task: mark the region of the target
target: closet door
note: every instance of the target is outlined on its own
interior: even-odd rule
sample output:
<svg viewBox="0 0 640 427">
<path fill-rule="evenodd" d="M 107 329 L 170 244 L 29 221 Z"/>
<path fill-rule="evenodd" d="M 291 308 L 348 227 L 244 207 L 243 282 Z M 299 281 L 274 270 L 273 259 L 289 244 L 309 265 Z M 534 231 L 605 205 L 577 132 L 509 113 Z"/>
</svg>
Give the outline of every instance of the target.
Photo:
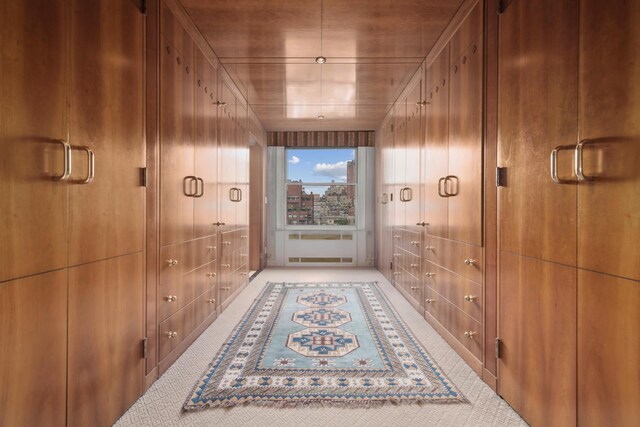
<svg viewBox="0 0 640 427">
<path fill-rule="evenodd" d="M 425 116 L 425 152 L 423 178 L 425 184 L 424 201 L 424 213 L 422 221 L 429 223 L 427 230 L 428 234 L 444 238 L 448 238 L 448 203 L 447 198 L 440 195 L 438 188 L 442 178 L 448 176 L 449 150 L 449 78 L 448 74 L 449 66 L 449 45 L 447 44 L 427 70 Z"/>
<path fill-rule="evenodd" d="M 447 185 L 449 192 L 456 195 L 448 197 L 448 223 L 450 239 L 482 246 L 482 217 L 483 117 L 483 75 L 482 2 L 478 2 L 474 9 L 451 40 L 451 66 L 449 72 L 450 87 L 449 124 L 449 167 Z"/>
<path fill-rule="evenodd" d="M 380 242 L 381 248 L 381 259 L 385 274 L 389 281 L 392 281 L 392 272 L 390 269 L 390 264 L 393 259 L 392 255 L 393 251 L 392 226 L 394 218 L 394 213 L 395 199 L 392 200 L 394 175 L 394 162 L 393 139 L 394 135 L 392 131 L 393 120 L 391 118 L 382 129 L 381 149 L 382 153 L 382 185 L 383 199 L 386 203 L 382 205 L 381 212 L 382 210 L 382 238 Z"/>
<path fill-rule="evenodd" d="M 400 192 L 405 187 L 406 181 L 406 150 L 407 144 L 406 139 L 407 135 L 406 128 L 406 97 L 396 105 L 394 123 L 394 176 L 394 227 L 404 227 L 406 224 L 406 203 L 401 201 Z"/>
<path fill-rule="evenodd" d="M 638 243 L 640 236 L 640 103 L 638 98 L 640 67 L 637 58 L 640 47 L 640 4 L 636 2 L 616 2 L 609 4 L 594 0 L 581 0 L 580 5 L 580 73 L 579 140 L 584 141 L 583 156 L 583 179 L 578 186 L 578 285 L 578 420 L 580 426 L 635 426 L 640 424 L 640 333 L 640 249 Z"/>
<path fill-rule="evenodd" d="M 420 203 L 420 178 L 422 135 L 423 126 L 422 125 L 422 77 L 414 83 L 414 85 L 407 95 L 407 124 L 405 178 L 405 185 L 409 190 L 405 191 L 405 197 L 408 201 L 404 202 L 406 210 L 406 225 L 408 229 L 417 232 L 421 232 L 422 228 L 415 224 L 421 222 Z"/>
<path fill-rule="evenodd" d="M 247 228 L 249 223 L 248 213 L 249 189 L 249 144 L 247 126 L 248 111 L 246 105 L 238 103 L 237 107 L 236 146 L 236 186 L 241 190 L 240 199 L 236 206 L 236 219 L 237 227 L 242 228 Z"/>
<path fill-rule="evenodd" d="M 194 113 L 193 45 L 190 38 L 165 6 L 162 12 L 161 29 L 160 78 L 160 166 L 161 173 L 160 182 L 160 246 L 188 241 L 193 238 L 194 205 L 193 198 L 188 195 L 195 193 L 195 180 L 187 177 L 194 175 L 193 117 Z"/>
<path fill-rule="evenodd" d="M 144 360 L 142 350 L 142 340 L 144 336 L 143 283 L 143 257 L 142 252 L 115 258 L 69 269 L 68 354 L 68 426 L 103 426 L 110 425 L 133 404 L 143 391 Z"/>
<path fill-rule="evenodd" d="M 196 238 L 211 235 L 217 233 L 217 227 L 213 224 L 217 221 L 218 189 L 217 177 L 218 173 L 217 112 L 217 72 L 200 51 L 196 50 L 195 121 L 195 176 L 201 179 L 199 193 L 195 200 L 195 206 L 194 233 Z"/>
<path fill-rule="evenodd" d="M 498 393 L 531 424 L 569 426 L 576 424 L 576 298 L 577 283 L 575 263 L 576 243 L 576 187 L 574 183 L 556 184 L 550 179 L 549 156 L 554 147 L 564 145 L 575 147 L 577 136 L 577 0 L 546 0 L 534 3 L 522 0 L 513 0 L 500 16 L 499 53 L 499 82 L 498 165 L 507 168 L 506 186 L 499 188 L 500 247 L 499 262 L 499 317 L 500 357 L 498 361 Z M 571 151 L 562 151 L 559 169 L 562 179 L 571 180 Z"/>
<path fill-rule="evenodd" d="M 640 169 L 640 67 L 638 59 L 640 48 L 640 3 L 632 1 L 607 3 L 595 0 L 581 0 L 580 5 L 580 91 L 579 130 L 580 140 L 584 142 L 583 159 L 585 180 L 580 182 L 578 200 L 578 267 L 636 280 L 640 280 Z"/>
<path fill-rule="evenodd" d="M 0 426 L 65 426 L 66 417 L 67 305 L 67 269 L 7 282 L 0 284 L 0 333 L 2 344 L 0 348 Z"/>
<path fill-rule="evenodd" d="M 69 140 L 73 148 L 73 172 L 69 180 L 70 208 L 69 266 L 144 250 L 144 189 L 141 185 L 141 168 L 145 166 L 143 90 L 144 74 L 144 16 L 132 2 L 126 0 L 90 2 L 75 0 L 73 4 L 71 42 L 71 88 Z M 95 156 L 95 177 L 90 169 L 88 153 L 77 148 L 81 146 L 89 148 Z"/>
<path fill-rule="evenodd" d="M 0 54 L 1 73 L 0 81 L 0 164 L 0 209 L 2 216 L 0 231 L 0 282 L 10 279 L 62 268 L 67 265 L 67 239 L 68 233 L 67 196 L 68 186 L 65 181 L 57 180 L 64 172 L 63 160 L 64 152 L 62 140 L 67 140 L 67 111 L 68 7 L 67 3 L 38 0 L 30 2 L 4 1 L 0 4 L 0 40 L 4 41 Z"/>
<path fill-rule="evenodd" d="M 218 177 L 219 187 L 219 221 L 226 224 L 221 230 L 229 230 L 234 228 L 235 220 L 235 202 L 233 202 L 237 197 L 237 193 L 235 184 L 236 154 L 236 130 L 235 126 L 236 100 L 233 93 L 224 80 L 221 81 L 219 95 L 221 103 L 219 107 L 219 130 L 220 134 L 219 143 L 219 173 Z"/>
</svg>

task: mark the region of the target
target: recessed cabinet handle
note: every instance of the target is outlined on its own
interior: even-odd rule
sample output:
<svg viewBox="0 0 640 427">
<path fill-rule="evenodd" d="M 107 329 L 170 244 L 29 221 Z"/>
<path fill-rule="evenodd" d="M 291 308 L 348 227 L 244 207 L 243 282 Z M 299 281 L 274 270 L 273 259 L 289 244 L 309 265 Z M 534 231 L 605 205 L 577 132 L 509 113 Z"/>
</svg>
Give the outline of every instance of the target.
<svg viewBox="0 0 640 427">
<path fill-rule="evenodd" d="M 55 142 L 61 144 L 63 147 L 64 152 L 63 153 L 63 172 L 60 176 L 55 176 L 54 179 L 60 181 L 66 180 L 70 177 L 71 173 L 71 166 L 72 162 L 71 147 L 65 140 L 55 140 Z"/>
</svg>

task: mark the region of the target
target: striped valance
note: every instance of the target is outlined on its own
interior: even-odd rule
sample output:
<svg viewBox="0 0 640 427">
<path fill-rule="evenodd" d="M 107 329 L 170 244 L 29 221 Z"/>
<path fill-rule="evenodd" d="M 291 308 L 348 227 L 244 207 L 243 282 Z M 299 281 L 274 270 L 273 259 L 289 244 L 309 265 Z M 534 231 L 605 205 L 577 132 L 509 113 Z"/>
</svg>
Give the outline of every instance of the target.
<svg viewBox="0 0 640 427">
<path fill-rule="evenodd" d="M 278 131 L 276 132 L 268 132 L 268 146 L 301 147 L 373 147 L 375 143 L 375 131 Z"/>
</svg>

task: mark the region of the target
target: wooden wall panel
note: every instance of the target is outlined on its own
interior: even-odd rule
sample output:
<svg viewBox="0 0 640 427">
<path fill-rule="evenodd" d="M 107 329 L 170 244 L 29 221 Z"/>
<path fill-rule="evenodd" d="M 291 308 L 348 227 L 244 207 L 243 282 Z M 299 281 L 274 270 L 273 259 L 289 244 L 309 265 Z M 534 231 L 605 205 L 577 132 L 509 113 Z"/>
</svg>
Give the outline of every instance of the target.
<svg viewBox="0 0 640 427">
<path fill-rule="evenodd" d="M 143 392 L 144 365 L 142 349 L 142 339 L 144 335 L 143 302 L 143 253 L 137 253 L 94 263 L 86 264 L 69 270 L 68 399 L 68 426 L 111 425 Z"/>
<path fill-rule="evenodd" d="M 62 269 L 57 271 L 16 280 L 0 284 L 0 335 L 2 342 L 0 349 L 0 426 L 66 426 L 66 409 L 67 317 L 67 269 Z"/>
</svg>

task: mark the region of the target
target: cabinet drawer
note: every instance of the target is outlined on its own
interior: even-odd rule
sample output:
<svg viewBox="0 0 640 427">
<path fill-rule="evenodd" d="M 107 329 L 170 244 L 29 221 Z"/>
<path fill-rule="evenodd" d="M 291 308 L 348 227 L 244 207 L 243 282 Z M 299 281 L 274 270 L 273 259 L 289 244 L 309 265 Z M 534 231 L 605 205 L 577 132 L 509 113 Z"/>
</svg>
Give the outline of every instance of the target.
<svg viewBox="0 0 640 427">
<path fill-rule="evenodd" d="M 420 243 L 421 236 L 420 232 L 416 232 L 404 229 L 394 229 L 393 234 L 393 238 L 394 246 L 401 248 L 406 251 L 414 254 L 418 256 L 420 255 Z"/>
<path fill-rule="evenodd" d="M 160 248 L 159 279 L 161 283 L 174 283 L 178 281 L 182 275 L 190 270 L 190 260 L 191 256 L 190 252 L 191 246 L 188 242 L 187 243 L 179 244 L 162 247 Z"/>
<path fill-rule="evenodd" d="M 234 276 L 232 271 L 220 271 L 219 292 L 219 299 L 220 304 L 226 302 L 229 297 L 233 292 L 233 282 Z"/>
<path fill-rule="evenodd" d="M 431 315 L 458 341 L 463 345 L 478 359 L 482 360 L 483 329 L 481 324 L 473 319 L 451 303 L 429 286 L 425 286 L 424 291 L 425 311 Z"/>
<path fill-rule="evenodd" d="M 177 312 L 167 319 L 160 323 L 159 332 L 159 351 L 161 360 L 180 344 L 194 329 L 194 304 L 192 303 Z"/>
<path fill-rule="evenodd" d="M 423 279 L 425 283 L 468 315 L 480 322 L 482 321 L 483 309 L 482 285 L 464 278 L 428 261 L 424 261 L 424 270 Z"/>
<path fill-rule="evenodd" d="M 478 246 L 468 244 L 439 238 L 432 236 L 427 236 L 425 245 L 422 252 L 425 259 L 443 267 L 477 283 L 482 283 L 483 279 L 483 248 Z"/>
<path fill-rule="evenodd" d="M 196 328 L 206 320 L 211 315 L 216 312 L 216 288 L 214 287 L 207 291 L 194 301 L 194 328 Z"/>
<path fill-rule="evenodd" d="M 193 284 L 194 289 L 193 296 L 196 298 L 200 296 L 210 288 L 215 287 L 217 279 L 217 261 L 214 261 L 195 270 L 191 273 Z"/>
<path fill-rule="evenodd" d="M 192 273 L 188 273 L 174 279 L 161 281 L 158 287 L 158 314 L 159 320 L 164 320 L 192 301 L 194 297 L 194 278 Z"/>
<path fill-rule="evenodd" d="M 193 248 L 195 268 L 197 268 L 216 260 L 217 256 L 217 235 L 213 235 L 200 239 L 194 241 L 193 244 L 194 248 Z"/>
</svg>

